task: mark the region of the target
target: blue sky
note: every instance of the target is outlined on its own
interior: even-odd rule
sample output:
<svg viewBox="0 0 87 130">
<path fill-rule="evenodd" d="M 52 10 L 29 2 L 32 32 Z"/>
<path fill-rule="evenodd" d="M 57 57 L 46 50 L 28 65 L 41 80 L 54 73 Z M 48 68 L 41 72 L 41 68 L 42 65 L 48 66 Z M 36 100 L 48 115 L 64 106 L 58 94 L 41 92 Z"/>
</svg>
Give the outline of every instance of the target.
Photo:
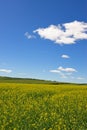
<svg viewBox="0 0 87 130">
<path fill-rule="evenodd" d="M 87 10 L 87 1 L 85 0 L 76 1 L 76 0 L 35 0 L 1 0 L 0 3 L 0 75 L 3 76 L 21 77 L 45 79 L 50 80 L 54 80 L 68 82 L 74 82 L 87 83 L 87 18 L 86 14 Z"/>
</svg>

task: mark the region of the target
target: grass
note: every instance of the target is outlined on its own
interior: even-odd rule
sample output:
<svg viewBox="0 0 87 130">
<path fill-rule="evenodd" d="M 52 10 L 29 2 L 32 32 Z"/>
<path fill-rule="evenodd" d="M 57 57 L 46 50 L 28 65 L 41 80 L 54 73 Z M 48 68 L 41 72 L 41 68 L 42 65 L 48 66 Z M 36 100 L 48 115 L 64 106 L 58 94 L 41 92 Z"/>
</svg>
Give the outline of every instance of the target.
<svg viewBox="0 0 87 130">
<path fill-rule="evenodd" d="M 45 80 L 34 79 L 28 78 L 16 78 L 12 77 L 14 78 L 10 77 L 0 77 L 0 83 L 16 83 L 29 84 L 46 84 L 57 83 L 59 83 L 54 81 L 53 83 L 53 81 Z"/>
<path fill-rule="evenodd" d="M 87 130 L 87 85 L 63 84 L 56 85 L 42 84 L 31 84 L 11 83 L 0 83 L 0 130 Z"/>
</svg>

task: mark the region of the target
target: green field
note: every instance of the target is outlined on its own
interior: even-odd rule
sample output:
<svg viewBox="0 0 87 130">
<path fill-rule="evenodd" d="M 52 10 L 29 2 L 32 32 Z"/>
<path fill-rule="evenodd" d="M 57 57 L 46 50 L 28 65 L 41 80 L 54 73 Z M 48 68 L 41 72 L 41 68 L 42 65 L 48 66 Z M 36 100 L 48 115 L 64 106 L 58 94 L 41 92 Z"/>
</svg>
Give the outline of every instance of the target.
<svg viewBox="0 0 87 130">
<path fill-rule="evenodd" d="M 9 83 L 0 83 L 0 130 L 87 130 L 87 85 L 64 84 L 59 84 L 55 85 L 51 84 L 37 84 Z"/>
</svg>

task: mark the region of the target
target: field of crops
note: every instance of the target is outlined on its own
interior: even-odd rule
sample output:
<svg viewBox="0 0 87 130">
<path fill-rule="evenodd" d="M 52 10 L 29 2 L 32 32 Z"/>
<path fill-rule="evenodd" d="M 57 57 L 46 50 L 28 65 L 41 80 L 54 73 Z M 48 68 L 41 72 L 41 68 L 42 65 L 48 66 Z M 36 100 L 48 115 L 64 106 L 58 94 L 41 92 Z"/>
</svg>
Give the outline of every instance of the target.
<svg viewBox="0 0 87 130">
<path fill-rule="evenodd" d="M 4 83 L 0 83 L 0 130 L 87 130 L 87 85 L 78 85 L 62 84 L 58 85 L 40 84 L 30 84 Z"/>
</svg>

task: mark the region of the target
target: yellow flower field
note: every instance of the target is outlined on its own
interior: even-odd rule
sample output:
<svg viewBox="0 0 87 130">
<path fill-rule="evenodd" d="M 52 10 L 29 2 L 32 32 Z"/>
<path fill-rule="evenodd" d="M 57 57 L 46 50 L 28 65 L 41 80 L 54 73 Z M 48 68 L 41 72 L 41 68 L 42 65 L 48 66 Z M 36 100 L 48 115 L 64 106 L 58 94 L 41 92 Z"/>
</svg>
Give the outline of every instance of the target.
<svg viewBox="0 0 87 130">
<path fill-rule="evenodd" d="M 87 130 L 87 85 L 83 85 L 65 84 L 54 85 L 44 84 L 27 84 L 7 83 L 0 83 L 0 130 Z"/>
</svg>

